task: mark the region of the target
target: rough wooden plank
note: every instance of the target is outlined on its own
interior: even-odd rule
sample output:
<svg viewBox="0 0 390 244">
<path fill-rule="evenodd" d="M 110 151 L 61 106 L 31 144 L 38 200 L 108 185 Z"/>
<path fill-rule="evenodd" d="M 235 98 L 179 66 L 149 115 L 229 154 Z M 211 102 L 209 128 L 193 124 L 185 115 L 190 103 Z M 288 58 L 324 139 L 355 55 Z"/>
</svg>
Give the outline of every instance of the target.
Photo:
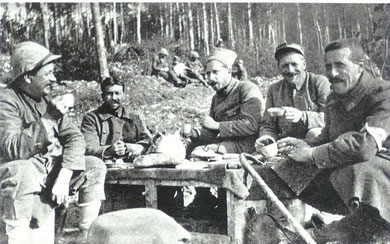
<svg viewBox="0 0 390 244">
<path fill-rule="evenodd" d="M 149 180 L 145 181 L 145 191 L 144 196 L 145 194 L 145 203 L 146 207 L 152 208 L 156 208 L 156 210 L 158 206 L 157 201 L 157 188 L 153 180 Z"/>
</svg>

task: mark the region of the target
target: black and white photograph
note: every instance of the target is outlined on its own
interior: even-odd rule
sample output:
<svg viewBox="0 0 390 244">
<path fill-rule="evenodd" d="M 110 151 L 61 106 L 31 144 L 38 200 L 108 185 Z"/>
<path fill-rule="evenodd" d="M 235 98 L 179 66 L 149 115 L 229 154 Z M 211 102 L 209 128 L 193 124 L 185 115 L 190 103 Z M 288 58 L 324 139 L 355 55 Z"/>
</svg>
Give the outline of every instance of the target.
<svg viewBox="0 0 390 244">
<path fill-rule="evenodd" d="M 386 1 L 252 1 L 152 1 L 50 1 L 0 1 L 0 244 L 321 244 L 381 244 L 390 243 L 390 4 Z"/>
</svg>

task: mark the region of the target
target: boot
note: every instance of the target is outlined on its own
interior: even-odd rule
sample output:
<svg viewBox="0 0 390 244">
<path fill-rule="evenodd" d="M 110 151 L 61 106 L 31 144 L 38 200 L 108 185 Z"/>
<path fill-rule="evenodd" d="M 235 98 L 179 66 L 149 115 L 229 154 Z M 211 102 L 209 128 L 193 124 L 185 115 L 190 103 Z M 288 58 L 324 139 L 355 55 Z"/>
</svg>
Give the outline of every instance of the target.
<svg viewBox="0 0 390 244">
<path fill-rule="evenodd" d="M 338 241 L 342 243 L 355 243 L 362 242 L 364 243 L 373 241 L 374 235 L 387 228 L 388 228 L 388 223 L 379 215 L 379 211 L 375 208 L 368 206 L 360 205 L 360 207 L 355 211 L 338 221 L 333 222 L 318 229 L 314 229 L 309 232 L 317 243 L 324 243 L 332 241 Z"/>
<path fill-rule="evenodd" d="M 99 213 L 101 202 L 99 201 L 93 201 L 91 202 L 79 204 L 79 227 L 80 231 L 78 236 L 77 239 L 77 243 L 81 244 L 82 243 L 87 243 L 88 235 L 88 231 L 92 223 L 97 217 Z"/>
<path fill-rule="evenodd" d="M 4 221 L 6 225 L 6 232 L 8 239 L 8 244 L 30 244 L 33 242 L 32 233 L 32 229 L 29 227 L 30 223 L 30 219 L 24 218 L 22 219 L 12 220 L 8 219 L 4 219 Z"/>
</svg>

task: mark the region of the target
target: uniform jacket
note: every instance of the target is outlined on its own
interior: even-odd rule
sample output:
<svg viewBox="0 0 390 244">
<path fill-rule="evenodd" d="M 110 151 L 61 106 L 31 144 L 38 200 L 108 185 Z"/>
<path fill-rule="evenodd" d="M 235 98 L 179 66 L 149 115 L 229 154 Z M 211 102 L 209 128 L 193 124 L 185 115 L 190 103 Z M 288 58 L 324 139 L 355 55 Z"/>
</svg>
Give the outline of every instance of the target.
<svg viewBox="0 0 390 244">
<path fill-rule="evenodd" d="M 126 143 L 137 143 L 148 144 L 150 140 L 151 136 L 145 124 L 138 115 L 122 107 L 118 110 L 119 114 L 115 115 L 110 112 L 104 104 L 95 110 L 86 114 L 82 121 L 81 130 L 83 134 L 87 145 L 86 152 L 87 155 L 93 155 L 102 158 L 105 149 L 117 141 L 121 140 Z"/>
<path fill-rule="evenodd" d="M 340 96 L 334 93 L 330 93 L 327 103 L 325 114 L 326 127 L 325 125 L 320 136 L 317 140 L 316 144 L 322 144 L 314 149 L 314 156 L 315 162 L 319 168 L 336 167 L 370 160 L 378 152 L 390 149 L 390 83 L 386 81 L 375 80 L 370 74 L 364 72 L 358 83 L 347 96 Z"/>
<path fill-rule="evenodd" d="M 35 101 L 26 95 L 13 89 L 4 89 L 0 95 L 0 139 L 1 159 L 3 163 L 14 160 L 25 160 L 34 156 L 39 157 L 43 156 L 47 157 L 48 148 L 51 144 L 47 133 L 42 123 L 41 119 L 42 115 L 46 112 L 47 104 L 45 100 Z M 84 156 L 85 150 L 85 143 L 82 135 L 77 127 L 72 124 L 72 120 L 66 115 L 58 121 L 58 129 L 54 132 L 62 147 L 62 167 L 73 170 L 85 170 L 85 160 Z"/>
<path fill-rule="evenodd" d="M 291 123 L 280 117 L 272 117 L 266 112 L 260 127 L 259 136 L 267 135 L 271 136 L 275 139 L 288 136 L 300 138 L 304 138 L 308 130 L 313 128 L 324 127 L 324 109 L 327 97 L 330 91 L 330 84 L 327 78 L 324 76 L 306 72 L 306 76 L 302 83 L 296 86 L 296 90 L 291 88 L 287 81 L 281 80 L 272 84 L 268 90 L 267 95 L 266 108 L 275 107 L 287 106 L 296 108 L 304 112 L 304 119 L 296 123 Z"/>
<path fill-rule="evenodd" d="M 203 70 L 203 66 L 201 62 L 198 59 L 194 61 L 189 60 L 186 62 L 186 66 L 189 68 L 194 70 L 194 72 L 202 72 Z"/>
<path fill-rule="evenodd" d="M 209 115 L 220 124 L 218 135 L 213 131 L 206 129 L 201 129 L 199 132 L 199 140 L 204 141 L 212 139 L 217 139 L 218 141 L 233 140 L 241 152 L 251 152 L 255 151 L 254 144 L 258 136 L 259 125 L 264 111 L 265 103 L 261 92 L 257 86 L 250 82 L 242 81 L 232 78 L 230 84 L 222 91 L 218 92 L 213 96 Z"/>
<path fill-rule="evenodd" d="M 157 55 L 155 55 L 152 62 L 152 75 L 154 75 L 162 71 L 162 69 L 169 68 L 169 66 L 165 58 L 163 59 L 159 59 L 161 58 Z"/>
</svg>

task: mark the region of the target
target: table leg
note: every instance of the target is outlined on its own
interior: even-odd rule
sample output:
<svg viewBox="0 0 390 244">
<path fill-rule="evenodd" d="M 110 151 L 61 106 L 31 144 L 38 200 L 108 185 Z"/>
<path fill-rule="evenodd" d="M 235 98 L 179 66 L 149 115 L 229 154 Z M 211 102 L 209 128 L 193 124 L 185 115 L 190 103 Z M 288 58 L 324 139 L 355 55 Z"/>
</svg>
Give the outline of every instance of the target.
<svg viewBox="0 0 390 244">
<path fill-rule="evenodd" d="M 145 182 L 145 193 L 144 191 L 145 199 L 145 203 L 146 207 L 151 208 L 156 208 L 156 210 L 158 206 L 157 201 L 157 186 L 156 186 L 154 181 L 150 180 L 149 180 Z"/>
</svg>

